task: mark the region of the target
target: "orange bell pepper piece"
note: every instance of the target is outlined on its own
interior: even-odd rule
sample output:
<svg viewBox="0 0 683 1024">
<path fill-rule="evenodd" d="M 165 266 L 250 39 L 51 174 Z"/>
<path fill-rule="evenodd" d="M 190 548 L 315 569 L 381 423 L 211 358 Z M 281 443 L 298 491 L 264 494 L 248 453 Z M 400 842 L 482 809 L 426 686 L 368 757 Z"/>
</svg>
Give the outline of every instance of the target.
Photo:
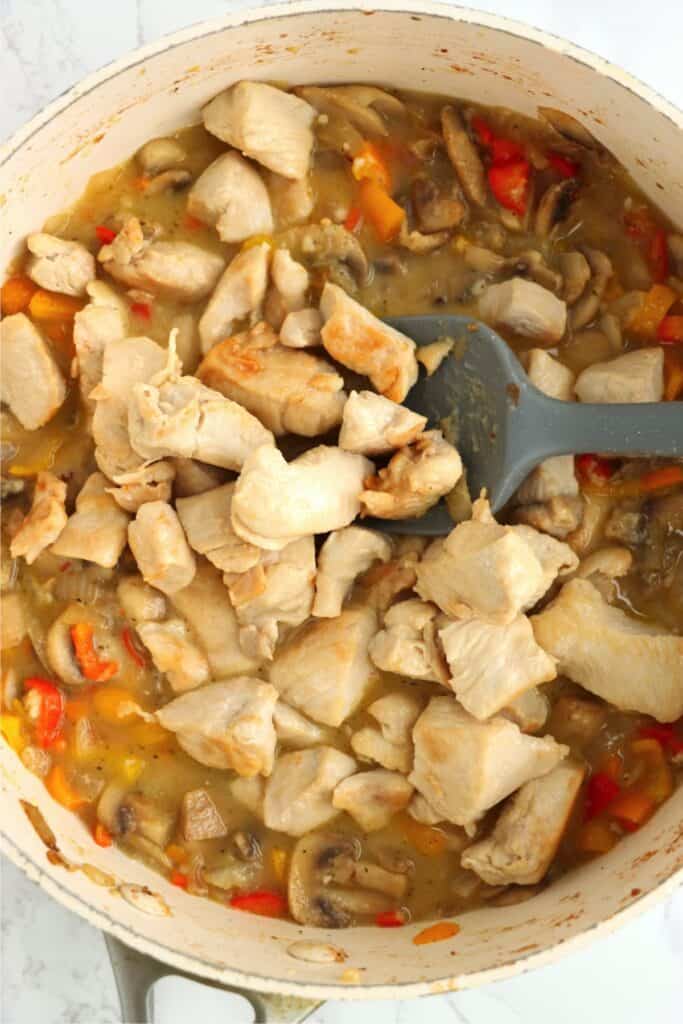
<svg viewBox="0 0 683 1024">
<path fill-rule="evenodd" d="M 655 809 L 655 804 L 652 798 L 645 793 L 636 789 L 626 791 L 616 798 L 609 809 L 609 816 L 615 819 L 628 831 L 634 831 L 638 828 L 651 816 Z"/>
<path fill-rule="evenodd" d="M 230 900 L 230 907 L 261 916 L 278 918 L 283 917 L 287 909 L 287 901 L 281 893 L 271 890 L 263 889 L 246 893 L 233 895 Z"/>
<path fill-rule="evenodd" d="M 683 398 L 683 352 L 680 347 L 677 351 L 667 347 L 664 353 L 664 372 L 665 376 L 664 387 L 664 399 L 667 401 L 673 401 Z"/>
<path fill-rule="evenodd" d="M 46 779 L 46 787 L 54 799 L 63 806 L 70 810 L 77 810 L 89 802 L 74 789 L 67 779 L 63 765 L 56 762 L 51 769 Z"/>
<path fill-rule="evenodd" d="M 8 279 L 2 286 L 0 293 L 0 311 L 3 316 L 13 315 L 20 312 L 24 312 L 28 307 L 30 302 L 38 287 L 31 279 L 24 275 L 17 275 Z"/>
<path fill-rule="evenodd" d="M 386 243 L 397 235 L 405 219 L 405 212 L 391 197 L 385 189 L 373 181 L 366 179 L 361 182 L 358 195 L 359 207 L 366 220 L 372 225 L 379 240 Z"/>
<path fill-rule="evenodd" d="M 453 937 L 458 934 L 460 930 L 460 926 L 453 922 L 445 921 L 441 921 L 424 929 L 414 936 L 413 941 L 414 945 L 422 945 L 445 940 Z"/>
<path fill-rule="evenodd" d="M 648 493 L 677 485 L 683 483 L 683 467 L 678 465 L 671 465 L 643 474 L 638 481 L 640 493 Z"/>
<path fill-rule="evenodd" d="M 40 289 L 34 293 L 29 303 L 28 310 L 31 317 L 37 321 L 54 320 L 70 320 L 85 306 L 84 300 L 71 296 Z"/>
<path fill-rule="evenodd" d="M 447 840 L 443 831 L 435 827 L 423 824 L 406 814 L 402 817 L 401 827 L 406 840 L 420 853 L 425 856 L 432 857 L 441 856 L 447 849 Z"/>
<path fill-rule="evenodd" d="M 117 661 L 104 661 L 100 659 L 94 647 L 93 635 L 94 631 L 91 623 L 81 622 L 71 627 L 70 632 L 76 658 L 84 677 L 95 682 L 103 682 L 111 678 L 118 672 L 119 667 Z"/>
<path fill-rule="evenodd" d="M 676 301 L 678 297 L 677 293 L 666 285 L 656 282 L 645 295 L 641 303 L 632 314 L 626 326 L 631 331 L 641 337 L 650 340 L 655 340 L 659 326 L 670 308 Z"/>
<path fill-rule="evenodd" d="M 613 848 L 618 838 L 611 830 L 608 823 L 603 819 L 598 818 L 584 823 L 578 833 L 576 841 L 576 847 L 579 852 L 590 854 L 604 854 Z"/>
<path fill-rule="evenodd" d="M 129 691 L 124 688 L 110 685 L 96 689 L 93 698 L 93 704 L 96 712 L 100 717 L 113 724 L 118 724 L 130 720 L 139 715 L 140 707 Z"/>
<path fill-rule="evenodd" d="M 358 181 L 368 180 L 375 183 L 389 194 L 392 190 L 392 177 L 391 170 L 379 146 L 366 140 L 360 148 L 352 163 L 352 175 Z"/>
<path fill-rule="evenodd" d="M 113 838 L 110 832 L 105 827 L 105 826 L 98 822 L 95 826 L 93 832 L 93 836 L 95 843 L 101 847 L 106 848 L 111 846 L 113 842 Z"/>
</svg>

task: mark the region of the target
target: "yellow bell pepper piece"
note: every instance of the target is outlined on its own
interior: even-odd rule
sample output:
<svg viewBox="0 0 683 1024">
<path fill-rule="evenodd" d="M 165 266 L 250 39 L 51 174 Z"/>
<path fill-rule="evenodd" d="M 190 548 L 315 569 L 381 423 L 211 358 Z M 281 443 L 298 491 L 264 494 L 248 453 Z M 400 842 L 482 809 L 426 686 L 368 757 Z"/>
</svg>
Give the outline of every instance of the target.
<svg viewBox="0 0 683 1024">
<path fill-rule="evenodd" d="M 2 714 L 0 717 L 0 730 L 11 748 L 16 752 L 19 753 L 23 750 L 27 741 L 24 732 L 22 719 L 18 715 L 10 714 Z"/>
<path fill-rule="evenodd" d="M 105 759 L 105 764 L 109 773 L 132 785 L 139 779 L 147 765 L 147 760 L 133 755 L 121 751 L 117 752 L 110 752 Z"/>
<path fill-rule="evenodd" d="M 106 685 L 96 690 L 93 696 L 93 704 L 96 713 L 106 721 L 112 724 L 121 724 L 139 715 L 141 709 L 138 703 L 127 689 L 110 685 Z"/>
<path fill-rule="evenodd" d="M 267 244 L 270 248 L 274 248 L 274 241 L 271 235 L 263 234 L 257 234 L 252 236 L 251 236 L 244 241 L 241 246 L 241 251 L 245 251 L 261 244 Z"/>
<path fill-rule="evenodd" d="M 274 847 L 270 853 L 271 864 L 274 875 L 281 884 L 285 883 L 287 874 L 288 856 L 287 851 L 279 847 Z"/>
</svg>

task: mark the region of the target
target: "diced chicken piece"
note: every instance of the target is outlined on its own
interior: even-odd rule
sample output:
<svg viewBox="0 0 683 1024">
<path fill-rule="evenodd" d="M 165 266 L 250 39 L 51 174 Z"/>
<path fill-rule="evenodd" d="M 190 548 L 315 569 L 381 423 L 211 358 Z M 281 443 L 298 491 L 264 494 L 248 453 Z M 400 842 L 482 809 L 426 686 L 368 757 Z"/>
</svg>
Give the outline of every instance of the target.
<svg viewBox="0 0 683 1024">
<path fill-rule="evenodd" d="M 581 524 L 584 512 L 584 506 L 583 497 L 560 496 L 548 498 L 545 502 L 519 506 L 515 509 L 513 514 L 515 522 L 527 525 L 560 540 L 565 540 L 575 533 Z"/>
<path fill-rule="evenodd" d="M 254 776 L 250 777 L 239 777 L 231 781 L 228 787 L 232 796 L 258 818 L 263 819 L 263 815 L 266 783 L 262 776 Z"/>
<path fill-rule="evenodd" d="M 142 576 L 124 576 L 117 586 L 117 597 L 126 617 L 134 624 L 146 622 L 158 622 L 166 617 L 167 603 L 164 595 L 143 581 Z"/>
<path fill-rule="evenodd" d="M 547 696 L 538 688 L 533 688 L 522 693 L 512 700 L 500 713 L 502 717 L 507 718 L 519 726 L 522 733 L 537 733 L 542 729 L 548 718 L 550 706 Z"/>
<path fill-rule="evenodd" d="M 278 698 L 276 689 L 261 680 L 245 676 L 239 676 L 229 680 L 211 683 L 176 698 L 156 712 L 157 719 L 163 727 L 175 733 L 179 744 L 192 758 L 209 767 L 235 770 L 240 776 L 271 775 L 275 755 L 276 736 L 273 724 L 273 709 Z"/>
<path fill-rule="evenodd" d="M 11 540 L 10 551 L 12 558 L 24 557 L 28 564 L 32 564 L 41 552 L 55 541 L 66 524 L 67 516 L 65 509 L 66 493 L 66 484 L 48 470 L 37 474 L 31 508 L 20 527 Z"/>
<path fill-rule="evenodd" d="M 150 502 L 141 506 L 134 521 L 128 526 L 128 541 L 141 573 L 146 582 L 168 595 L 173 594 L 190 585 L 196 570 L 196 563 L 175 510 L 166 502 Z"/>
<path fill-rule="evenodd" d="M 52 553 L 61 557 L 79 559 L 92 562 L 110 569 L 115 566 L 126 545 L 129 517 L 107 492 L 107 481 L 102 473 L 94 473 L 88 477 L 76 500 L 76 510 L 68 519 L 66 525 L 51 548 Z"/>
<path fill-rule="evenodd" d="M 427 418 L 417 414 L 389 399 L 368 391 L 356 392 L 352 390 L 344 408 L 342 425 L 339 437 L 339 444 L 342 449 L 365 455 L 377 455 L 384 454 L 410 444 L 419 437 L 427 423 Z"/>
<path fill-rule="evenodd" d="M 551 737 L 539 738 L 522 734 L 516 725 L 499 716 L 482 723 L 470 715 L 452 697 L 438 697 L 432 699 L 414 727 L 413 734 L 415 749 L 414 769 L 408 779 L 445 820 L 467 827 L 477 821 L 485 812 L 529 780 L 545 774 L 557 765 L 568 752 L 568 748 L 555 742 Z"/>
<path fill-rule="evenodd" d="M 532 885 L 541 881 L 554 858 L 567 825 L 585 773 L 584 767 L 571 761 L 565 761 L 543 776 L 528 782 L 509 800 L 498 819 L 491 835 L 467 848 L 461 856 L 462 866 L 474 871 L 489 885 Z"/>
<path fill-rule="evenodd" d="M 174 494 L 178 497 L 188 497 L 200 494 L 218 487 L 224 482 L 227 474 L 218 467 L 208 465 L 192 459 L 177 457 L 172 460 L 175 471 Z"/>
<path fill-rule="evenodd" d="M 346 609 L 338 618 L 310 622 L 290 638 L 280 649 L 270 669 L 269 678 L 284 700 L 305 712 L 312 719 L 326 725 L 339 726 L 360 706 L 372 682 L 374 668 L 368 657 L 368 645 L 377 628 L 376 615 L 371 608 Z"/>
<path fill-rule="evenodd" d="M 297 311 L 289 312 L 281 325 L 279 335 L 280 343 L 287 348 L 300 349 L 317 347 L 322 345 L 321 330 L 323 322 L 321 313 L 316 308 L 303 308 Z"/>
<path fill-rule="evenodd" d="M 378 722 L 379 728 L 363 727 L 352 735 L 351 740 L 352 749 L 359 757 L 377 762 L 388 770 L 406 773 L 411 770 L 413 762 L 412 730 L 424 707 L 424 703 L 418 694 L 407 689 L 388 694 L 377 700 L 366 710 Z"/>
<path fill-rule="evenodd" d="M 439 612 L 435 606 L 417 599 L 412 599 L 395 604 L 386 614 L 383 629 L 372 639 L 369 650 L 372 661 L 381 670 L 417 679 L 448 683 L 449 674 L 437 645 L 435 619 Z"/>
<path fill-rule="evenodd" d="M 82 243 L 63 239 L 49 234 L 40 232 L 29 235 L 27 239 L 27 245 L 30 255 L 26 267 L 26 272 L 31 279 L 42 288 L 71 296 L 81 296 L 85 294 L 86 286 L 96 278 L 96 267 L 94 257 Z"/>
<path fill-rule="evenodd" d="M 298 626 L 310 616 L 314 595 L 314 583 L 316 572 L 314 537 L 305 537 L 288 545 L 280 551 L 268 553 L 258 565 L 233 579 L 227 587 L 240 627 L 240 642 L 247 653 L 260 658 L 272 659 L 278 642 L 280 625 Z"/>
<path fill-rule="evenodd" d="M 562 578 L 574 572 L 578 565 L 578 558 L 569 545 L 528 526 L 522 524 L 511 527 L 512 531 L 526 543 L 539 561 L 543 575 L 537 591 L 531 596 L 530 602 L 525 609 L 531 607 L 544 596 L 557 578 Z"/>
<path fill-rule="evenodd" d="M 664 377 L 664 353 L 662 347 L 654 346 L 648 348 L 636 350 L 605 362 L 595 363 L 581 372 L 576 383 L 576 392 L 580 401 L 598 403 L 628 403 L 659 402 L 663 399 Z"/>
<path fill-rule="evenodd" d="M 274 709 L 273 718 L 278 742 L 286 747 L 300 749 L 328 743 L 334 738 L 330 730 L 311 721 L 298 711 L 279 699 Z"/>
<path fill-rule="evenodd" d="M 334 618 L 340 614 L 344 601 L 350 592 L 357 577 L 377 561 L 387 562 L 392 554 L 393 548 L 389 538 L 378 532 L 355 526 L 350 526 L 330 534 L 319 551 L 315 599 L 312 612 L 314 616 L 321 618 Z"/>
<path fill-rule="evenodd" d="M 543 349 L 534 348 L 523 354 L 522 361 L 530 381 L 547 396 L 561 401 L 572 401 L 574 397 L 574 390 L 575 376 L 571 370 Z"/>
<path fill-rule="evenodd" d="M 546 609 L 531 619 L 537 642 L 558 661 L 558 671 L 620 709 L 649 715 L 663 722 L 675 721 L 683 714 L 683 637 L 665 633 L 660 627 L 631 617 L 621 610 L 606 603 L 594 585 L 587 580 L 575 579 L 565 585 L 558 596 Z"/>
<path fill-rule="evenodd" d="M 150 502 L 167 502 L 171 500 L 175 470 L 170 461 L 159 461 L 128 473 L 117 475 L 118 487 L 111 487 L 107 489 L 119 506 L 133 516 L 143 504 Z"/>
<path fill-rule="evenodd" d="M 227 827 L 210 794 L 204 789 L 197 789 L 184 793 L 181 808 L 181 829 L 185 840 L 191 842 L 223 837 L 227 834 Z"/>
<path fill-rule="evenodd" d="M 260 319 L 268 281 L 268 271 L 271 249 L 266 242 L 249 247 L 234 257 L 222 275 L 198 323 L 202 350 L 205 355 L 218 342 L 233 335 L 235 322 L 249 318 L 252 323 Z"/>
<path fill-rule="evenodd" d="M 527 616 L 519 616 L 507 625 L 496 625 L 472 619 L 451 623 L 438 633 L 450 670 L 449 685 L 464 708 L 478 720 L 485 720 L 505 708 L 522 693 L 540 684 L 554 679 L 556 675 L 555 662 L 536 642 Z"/>
<path fill-rule="evenodd" d="M 172 689 L 177 694 L 196 688 L 209 679 L 210 671 L 206 656 L 192 638 L 187 626 L 182 620 L 175 618 L 160 622 L 139 622 L 136 628 L 141 640 L 149 651 L 155 666 L 159 671 L 165 674 Z"/>
<path fill-rule="evenodd" d="M 257 170 L 236 152 L 229 152 L 220 156 L 207 167 L 195 182 L 189 192 L 187 202 L 187 212 L 204 223 L 215 227 L 221 240 L 226 243 L 238 243 L 258 234 L 270 235 L 273 230 L 273 219 L 268 191 Z"/>
<path fill-rule="evenodd" d="M 27 632 L 26 617 L 24 613 L 23 597 L 19 592 L 3 593 L 2 602 L 2 616 L 0 616 L 0 650 L 4 651 L 12 648 L 20 644 Z"/>
<path fill-rule="evenodd" d="M 198 560 L 196 573 L 190 585 L 172 595 L 170 601 L 176 611 L 189 625 L 208 659 L 213 678 L 227 677 L 238 674 L 251 673 L 257 668 L 258 662 L 244 653 L 239 642 L 239 629 L 234 610 L 220 572 L 208 563 Z"/>
<path fill-rule="evenodd" d="M 102 246 L 98 254 L 98 260 L 110 275 L 128 287 L 148 291 L 163 298 L 185 302 L 196 302 L 206 297 L 213 289 L 224 268 L 224 260 L 218 255 L 193 244 L 182 241 L 170 241 L 156 240 L 156 231 L 145 234 L 145 229 L 137 218 L 132 217 L 127 220 L 119 233 L 111 244 Z"/>
<path fill-rule="evenodd" d="M 388 465 L 366 481 L 366 487 L 361 496 L 362 514 L 387 519 L 418 518 L 423 515 L 445 495 L 451 491 L 462 474 L 462 462 L 456 449 L 445 440 L 440 430 L 430 430 L 421 434 L 414 443 L 401 449 L 393 456 Z"/>
<path fill-rule="evenodd" d="M 407 810 L 409 815 L 422 824 L 433 826 L 438 824 L 444 821 L 444 817 L 433 808 L 421 793 L 415 791 Z"/>
<path fill-rule="evenodd" d="M 374 470 L 372 464 L 362 456 L 345 452 L 336 447 L 320 446 L 309 450 L 288 464 L 279 450 L 269 446 L 263 446 L 247 457 L 235 487 L 232 504 L 232 526 L 238 535 L 253 544 L 272 550 L 280 549 L 293 540 L 312 534 L 330 532 L 346 526 L 359 514 L 363 480 Z"/>
<path fill-rule="evenodd" d="M 286 248 L 280 248 L 274 252 L 271 263 L 271 286 L 266 299 L 265 315 L 267 320 L 278 331 L 288 313 L 302 310 L 306 307 L 310 276 L 305 266 L 294 260 Z"/>
<path fill-rule="evenodd" d="M 263 177 L 269 192 L 273 214 L 277 230 L 282 231 L 292 226 L 301 224 L 308 220 L 313 210 L 315 202 L 310 180 L 307 176 L 297 180 L 293 180 L 265 169 Z"/>
<path fill-rule="evenodd" d="M 0 324 L 0 398 L 26 430 L 36 430 L 52 418 L 64 402 L 66 391 L 64 380 L 47 344 L 38 330 L 22 312 L 3 318 Z"/>
<path fill-rule="evenodd" d="M 245 573 L 259 563 L 264 550 L 243 540 L 234 533 L 231 521 L 231 506 L 235 483 L 229 483 L 189 497 L 176 499 L 176 510 L 190 545 L 195 551 L 206 556 L 216 567 L 227 573 Z"/>
<path fill-rule="evenodd" d="M 216 344 L 200 364 L 197 375 L 204 384 L 242 406 L 259 419 L 263 425 L 277 436 L 290 433 L 313 437 L 327 432 L 340 423 L 346 398 L 342 378 L 328 361 L 304 352 L 292 350 L 278 344 L 276 335 L 267 324 L 263 323 L 249 331 Z"/>
<path fill-rule="evenodd" d="M 314 138 L 312 128 L 316 112 L 308 103 L 289 93 L 264 83 L 241 81 L 216 96 L 202 110 L 204 125 L 209 132 L 274 172 L 290 179 L 302 179 L 308 174 Z"/>
<path fill-rule="evenodd" d="M 327 282 L 321 294 L 320 309 L 325 322 L 321 334 L 324 346 L 331 356 L 343 365 L 356 372 L 368 376 L 376 390 L 394 402 L 401 403 L 417 379 L 418 371 L 414 341 L 379 320 L 361 305 L 347 295 L 341 287 Z"/>
<path fill-rule="evenodd" d="M 413 589 L 416 582 L 416 567 L 428 543 L 427 538 L 415 537 L 402 537 L 397 539 L 394 557 L 387 563 L 375 565 L 363 575 L 360 581 L 363 591 L 363 602 L 383 613 L 394 603 L 395 599 Z"/>
<path fill-rule="evenodd" d="M 451 352 L 455 344 L 454 338 L 441 338 L 431 344 L 420 346 L 416 357 L 419 363 L 424 366 L 428 376 L 432 376 L 438 369 L 444 360 Z"/>
<path fill-rule="evenodd" d="M 521 505 L 525 505 L 546 502 L 553 498 L 562 496 L 575 497 L 579 495 L 579 487 L 575 472 L 573 455 L 559 455 L 547 459 L 532 471 L 518 490 L 514 500 Z"/>
<path fill-rule="evenodd" d="M 563 336 L 566 328 L 567 310 L 566 303 L 547 289 L 533 281 L 516 277 L 501 283 L 489 285 L 479 300 L 479 314 L 482 319 L 493 326 L 501 325 L 525 337 L 548 342 L 558 342 Z"/>
<path fill-rule="evenodd" d="M 334 790 L 341 781 L 354 773 L 357 766 L 353 758 L 331 747 L 323 746 L 285 754 L 279 757 L 266 787 L 264 805 L 264 821 L 268 828 L 295 836 L 300 836 L 327 823 L 341 812 L 332 803 Z"/>
<path fill-rule="evenodd" d="M 86 291 L 91 301 L 74 316 L 73 338 L 76 355 L 79 386 L 82 398 L 91 408 L 94 403 L 88 401 L 91 391 L 102 381 L 104 352 L 108 345 L 127 337 L 129 324 L 128 307 L 124 301 L 113 289 L 103 282 L 95 280 L 86 285 Z"/>
<path fill-rule="evenodd" d="M 351 815 L 365 833 L 371 833 L 387 826 L 395 814 L 405 809 L 411 800 L 414 791 L 413 787 L 402 774 L 381 769 L 358 773 L 346 778 L 336 787 L 333 797 L 334 807 Z"/>
</svg>

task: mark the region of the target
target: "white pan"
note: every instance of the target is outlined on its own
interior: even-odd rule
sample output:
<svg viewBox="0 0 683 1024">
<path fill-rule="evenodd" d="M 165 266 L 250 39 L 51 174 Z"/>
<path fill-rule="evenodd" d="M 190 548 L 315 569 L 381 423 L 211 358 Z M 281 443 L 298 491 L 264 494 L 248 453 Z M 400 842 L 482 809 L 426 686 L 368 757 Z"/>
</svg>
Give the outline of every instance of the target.
<svg viewBox="0 0 683 1024">
<path fill-rule="evenodd" d="M 291 83 L 368 81 L 459 96 L 534 114 L 538 104 L 558 107 L 576 116 L 623 161 L 640 185 L 679 224 L 683 222 L 683 114 L 617 68 L 558 39 L 493 16 L 429 3 L 406 5 L 389 0 L 378 11 L 361 2 L 316 0 L 237 13 L 169 36 L 92 75 L 33 119 L 0 153 L 0 267 L 19 252 L 26 234 L 78 197 L 92 174 L 119 162 L 149 138 L 197 121 L 200 106 L 235 80 L 256 78 Z M 566 876 L 531 901 L 508 908 L 484 909 L 461 917 L 461 932 L 454 940 L 418 947 L 411 942 L 419 924 L 392 931 L 371 927 L 324 933 L 233 911 L 185 893 L 115 850 L 96 847 L 78 820 L 51 800 L 41 783 L 2 742 L 0 753 L 2 796 L 0 847 L 52 896 L 113 937 L 173 968 L 232 988 L 299 998 L 275 1011 L 277 1019 L 300 1019 L 323 999 L 407 998 L 492 983 L 554 960 L 565 952 L 598 939 L 672 890 L 683 877 L 683 788 L 640 830 L 611 853 Z M 111 875 L 111 884 L 96 884 L 91 873 L 67 869 L 45 846 L 27 818 L 21 802 L 40 808 L 71 868 L 86 862 Z M 290 946 L 302 937 L 333 944 L 346 954 L 345 962 L 314 963 L 292 957 Z M 136 990 L 127 990 L 126 1020 L 144 1018 L 141 994 L 149 979 L 170 969 L 137 961 Z M 129 883 L 147 887 L 161 898 L 130 902 Z M 270 1011 L 267 1000 L 252 997 L 261 1019 Z"/>
</svg>

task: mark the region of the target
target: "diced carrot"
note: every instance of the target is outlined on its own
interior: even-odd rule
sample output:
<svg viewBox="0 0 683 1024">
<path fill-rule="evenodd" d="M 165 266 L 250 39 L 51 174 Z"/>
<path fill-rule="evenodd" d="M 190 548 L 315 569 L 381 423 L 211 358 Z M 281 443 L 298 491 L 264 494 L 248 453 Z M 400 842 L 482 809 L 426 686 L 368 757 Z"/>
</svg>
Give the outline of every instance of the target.
<svg viewBox="0 0 683 1024">
<path fill-rule="evenodd" d="M 95 826 L 93 832 L 93 837 L 96 844 L 104 848 L 111 846 L 113 842 L 113 838 L 110 832 L 99 821 Z"/>
<path fill-rule="evenodd" d="M 384 189 L 375 182 L 368 180 L 362 180 L 359 190 L 358 198 L 360 210 L 365 218 L 372 226 L 379 240 L 383 242 L 387 242 L 397 235 L 405 218 L 405 211 L 391 197 Z"/>
<path fill-rule="evenodd" d="M 650 340 L 656 340 L 658 327 L 670 308 L 676 301 L 678 297 L 676 292 L 665 284 L 655 283 L 645 295 L 641 303 L 632 314 L 626 326 L 631 331 L 641 337 Z"/>
<path fill-rule="evenodd" d="M 391 193 L 392 189 L 392 177 L 391 170 L 379 146 L 373 142 L 365 141 L 360 148 L 352 163 L 352 175 L 358 181 L 367 180 L 373 182 L 386 192 Z"/>
<path fill-rule="evenodd" d="M 29 314 L 36 321 L 70 320 L 85 306 L 85 301 L 79 298 L 71 296 L 40 289 L 32 295 L 28 308 Z"/>
<path fill-rule="evenodd" d="M 375 925 L 382 928 L 392 928 L 403 927 L 407 922 L 405 915 L 399 910 L 392 910 L 377 913 L 375 917 Z"/>
<path fill-rule="evenodd" d="M 667 401 L 673 401 L 683 398 L 683 351 L 679 349 L 666 348 L 664 352 L 664 399 Z"/>
<path fill-rule="evenodd" d="M 577 834 L 576 843 L 576 848 L 579 852 L 591 854 L 604 854 L 613 848 L 617 840 L 617 836 L 611 830 L 608 822 L 600 818 L 584 823 Z"/>
<path fill-rule="evenodd" d="M 658 327 L 657 332 L 657 339 L 662 344 L 674 344 L 683 343 L 683 315 L 670 315 L 663 318 Z"/>
<path fill-rule="evenodd" d="M 401 824 L 403 833 L 407 841 L 420 853 L 425 856 L 432 857 L 441 856 L 447 849 L 447 840 L 443 831 L 435 827 L 427 825 L 417 821 L 407 814 L 402 817 Z"/>
<path fill-rule="evenodd" d="M 24 275 L 18 275 L 10 278 L 3 284 L 0 293 L 0 312 L 4 316 L 13 315 L 20 312 L 24 312 L 28 307 L 31 299 L 39 287 L 31 279 Z"/>
<path fill-rule="evenodd" d="M 63 806 L 70 810 L 77 810 L 89 802 L 68 782 L 63 765 L 56 763 L 52 767 L 46 779 L 46 787 L 54 799 Z"/>
<path fill-rule="evenodd" d="M 98 688 L 93 694 L 93 703 L 95 710 L 100 717 L 113 724 L 120 724 L 139 716 L 140 707 L 129 691 L 124 688 L 109 685 Z"/>
<path fill-rule="evenodd" d="M 170 876 L 170 880 L 172 884 L 183 889 L 187 889 L 189 883 L 189 879 L 188 875 L 177 870 L 173 870 Z"/>
<path fill-rule="evenodd" d="M 460 926 L 453 922 L 445 921 L 441 921 L 433 925 L 427 927 L 414 936 L 413 941 L 414 945 L 422 945 L 449 939 L 458 934 L 460 930 Z"/>
<path fill-rule="evenodd" d="M 683 466 L 677 465 L 670 465 L 644 474 L 638 479 L 639 489 L 640 493 L 648 493 L 678 485 L 683 483 Z"/>
<path fill-rule="evenodd" d="M 118 663 L 112 660 L 106 661 L 99 658 L 94 646 L 94 631 L 92 625 L 86 622 L 80 622 L 70 627 L 70 633 L 76 658 L 82 673 L 88 679 L 95 682 L 104 682 L 116 675 L 119 669 Z"/>
<path fill-rule="evenodd" d="M 165 848 L 166 856 L 171 860 L 174 865 L 181 865 L 187 862 L 189 858 L 189 852 L 183 847 L 178 844 L 172 843 Z"/>
<path fill-rule="evenodd" d="M 609 808 L 609 815 L 630 831 L 634 831 L 648 819 L 654 811 L 655 804 L 652 798 L 645 793 L 637 789 L 631 789 L 624 792 L 617 797 Z"/>
</svg>

